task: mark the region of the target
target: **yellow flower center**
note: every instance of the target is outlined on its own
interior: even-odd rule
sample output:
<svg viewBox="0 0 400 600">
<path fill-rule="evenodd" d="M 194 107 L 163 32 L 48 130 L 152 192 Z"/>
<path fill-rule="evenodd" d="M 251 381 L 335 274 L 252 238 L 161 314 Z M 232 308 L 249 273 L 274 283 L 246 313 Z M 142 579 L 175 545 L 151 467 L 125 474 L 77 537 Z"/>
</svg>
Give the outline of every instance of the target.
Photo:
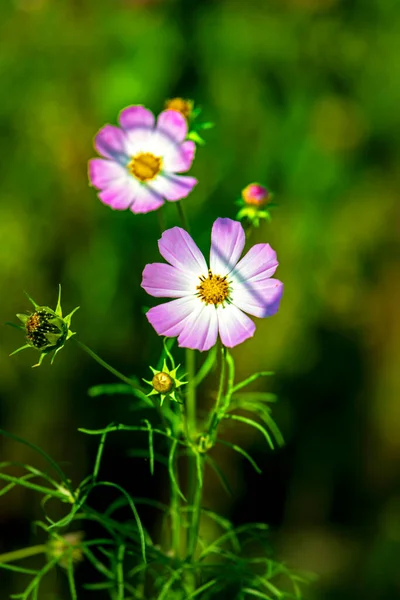
<svg viewBox="0 0 400 600">
<path fill-rule="evenodd" d="M 208 304 L 212 304 L 217 305 L 222 303 L 229 298 L 229 285 L 227 280 L 227 276 L 214 275 L 210 269 L 208 272 L 208 277 L 201 276 L 199 279 L 201 283 L 197 286 L 198 294 L 201 300 Z"/>
<path fill-rule="evenodd" d="M 157 392 L 166 394 L 172 390 L 174 386 L 173 380 L 169 374 L 163 372 L 159 372 L 153 377 L 152 384 L 153 387 Z"/>
<path fill-rule="evenodd" d="M 129 171 L 139 180 L 142 182 L 153 180 L 160 172 L 162 167 L 162 157 L 156 156 L 148 152 L 140 153 L 133 157 L 128 166 Z"/>
</svg>

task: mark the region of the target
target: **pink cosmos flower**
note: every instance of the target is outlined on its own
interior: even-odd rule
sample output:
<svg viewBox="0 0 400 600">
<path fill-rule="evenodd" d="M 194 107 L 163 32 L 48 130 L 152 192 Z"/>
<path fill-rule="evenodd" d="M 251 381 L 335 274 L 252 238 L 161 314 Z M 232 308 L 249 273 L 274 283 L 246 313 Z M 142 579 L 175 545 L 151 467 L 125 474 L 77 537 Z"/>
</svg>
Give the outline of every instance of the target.
<svg viewBox="0 0 400 600">
<path fill-rule="evenodd" d="M 89 179 L 92 185 L 100 190 L 98 197 L 106 204 L 117 210 L 124 210 L 128 208 L 134 213 L 145 213 L 158 209 L 166 200 L 176 201 L 186 197 L 197 183 L 194 177 L 175 175 L 190 169 L 194 158 L 195 146 L 194 141 L 185 141 L 188 129 L 187 122 L 183 115 L 174 110 L 165 110 L 158 117 L 156 125 L 153 113 L 141 105 L 127 107 L 120 112 L 119 119 L 120 127 L 105 125 L 95 137 L 95 148 L 103 158 L 95 158 L 89 161 Z"/>
<path fill-rule="evenodd" d="M 161 263 L 148 264 L 143 271 L 142 287 L 152 296 L 176 299 L 152 308 L 147 312 L 147 318 L 159 335 L 178 338 L 179 346 L 204 351 L 216 344 L 218 333 L 223 344 L 228 347 L 236 346 L 254 334 L 256 325 L 245 313 L 262 318 L 275 314 L 278 309 L 284 286 L 279 280 L 271 278 L 278 265 L 276 254 L 268 244 L 261 243 L 253 246 L 243 258 L 239 260 L 245 244 L 245 234 L 241 223 L 227 218 L 218 218 L 213 224 L 211 237 L 210 268 L 190 235 L 178 226 L 164 232 L 159 242 L 160 253 L 169 264 Z"/>
</svg>

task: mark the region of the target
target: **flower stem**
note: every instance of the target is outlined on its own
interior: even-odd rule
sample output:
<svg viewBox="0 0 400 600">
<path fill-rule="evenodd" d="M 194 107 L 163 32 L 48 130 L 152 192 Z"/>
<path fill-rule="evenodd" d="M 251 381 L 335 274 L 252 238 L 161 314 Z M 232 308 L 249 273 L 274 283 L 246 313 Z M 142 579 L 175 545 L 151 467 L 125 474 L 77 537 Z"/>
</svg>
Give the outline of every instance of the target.
<svg viewBox="0 0 400 600">
<path fill-rule="evenodd" d="M 165 215 L 162 205 L 156 212 L 161 235 L 162 235 L 166 228 Z"/>
<path fill-rule="evenodd" d="M 171 523 L 171 537 L 172 535 L 171 543 L 173 552 L 175 557 L 179 559 L 181 556 L 180 550 L 181 540 L 181 534 L 180 511 L 180 502 L 178 494 L 174 485 L 171 485 L 171 499 L 170 503 Z M 174 463 L 173 467 L 176 475 L 177 467 L 177 457 L 175 457 Z"/>
<path fill-rule="evenodd" d="M 47 548 L 45 544 L 28 547 L 6 553 L 0 555 L 0 563 L 7 563 L 26 558 L 39 554 L 46 553 Z"/>
<path fill-rule="evenodd" d="M 186 369 L 188 382 L 186 390 L 186 417 L 189 438 L 193 438 L 196 431 L 196 402 L 195 373 L 195 352 L 190 349 L 186 349 Z"/>
<path fill-rule="evenodd" d="M 182 206 L 182 202 L 178 201 L 180 202 L 176 202 L 179 217 L 183 228 L 189 233 L 190 233 L 190 229 L 189 224 Z"/>
<path fill-rule="evenodd" d="M 219 418 L 219 414 L 221 410 L 221 405 L 223 402 L 225 397 L 224 392 L 225 386 L 227 354 L 226 348 L 222 345 L 221 352 L 221 360 L 220 377 L 217 397 L 216 401 L 215 406 L 209 417 L 208 432 L 209 435 L 212 436 L 220 419 Z"/>
<path fill-rule="evenodd" d="M 202 494 L 204 471 L 204 458 L 205 457 L 198 453 L 189 459 L 194 463 L 196 471 L 193 473 L 194 477 L 194 494 L 192 502 L 192 515 L 189 529 L 188 530 L 188 546 L 187 557 L 189 560 L 193 560 L 195 554 L 199 532 L 201 509 Z"/>
</svg>

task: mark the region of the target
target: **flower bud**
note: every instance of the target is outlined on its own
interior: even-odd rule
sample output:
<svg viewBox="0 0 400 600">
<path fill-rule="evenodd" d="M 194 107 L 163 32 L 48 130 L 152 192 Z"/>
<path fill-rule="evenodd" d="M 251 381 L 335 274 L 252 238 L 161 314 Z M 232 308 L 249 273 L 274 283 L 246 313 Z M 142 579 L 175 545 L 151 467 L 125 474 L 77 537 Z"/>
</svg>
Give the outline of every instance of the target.
<svg viewBox="0 0 400 600">
<path fill-rule="evenodd" d="M 271 199 L 271 195 L 267 188 L 261 185 L 256 183 L 252 183 L 247 186 L 243 189 L 242 193 L 242 197 L 245 204 L 249 205 L 253 205 L 259 207 L 265 206 Z"/>
<path fill-rule="evenodd" d="M 178 388 L 188 382 L 183 381 L 176 375 L 180 365 L 172 369 L 169 369 L 165 360 L 161 371 L 157 370 L 150 366 L 150 368 L 154 375 L 151 381 L 143 380 L 152 387 L 151 391 L 146 395 L 150 396 L 158 394 L 160 395 L 160 405 L 162 405 L 165 398 L 167 397 L 176 402 L 178 402 L 175 393 Z"/>
<path fill-rule="evenodd" d="M 165 101 L 165 110 L 174 110 L 180 113 L 188 120 L 190 119 L 193 109 L 194 104 L 192 100 L 187 100 L 177 97 L 179 98 L 175 98 Z"/>
<path fill-rule="evenodd" d="M 24 324 L 22 326 L 9 323 L 15 327 L 24 330 L 27 343 L 13 352 L 12 355 L 26 348 L 34 348 L 41 352 L 39 361 L 35 366 L 39 366 L 46 355 L 52 352 L 54 353 L 51 362 L 53 362 L 56 354 L 61 350 L 65 343 L 74 333 L 70 329 L 72 315 L 79 307 L 75 308 L 70 314 L 65 317 L 62 316 L 61 301 L 61 287 L 60 285 L 57 305 L 55 311 L 46 306 L 39 306 L 28 294 L 28 298 L 34 306 L 34 312 L 27 314 L 17 314 L 18 319 Z"/>
<path fill-rule="evenodd" d="M 58 564 L 64 568 L 68 568 L 69 564 L 69 558 L 71 558 L 74 564 L 83 560 L 82 543 L 84 536 L 84 532 L 80 531 L 63 534 L 65 535 L 58 537 L 51 537 L 47 544 L 47 554 L 50 561 L 55 558 L 59 559 Z"/>
<path fill-rule="evenodd" d="M 36 311 L 30 315 L 20 314 L 16 315 L 25 326 L 26 338 L 30 345 L 42 351 L 64 343 L 68 332 L 68 327 L 60 317 L 58 317 L 54 311 L 47 307 L 38 307 Z"/>
</svg>

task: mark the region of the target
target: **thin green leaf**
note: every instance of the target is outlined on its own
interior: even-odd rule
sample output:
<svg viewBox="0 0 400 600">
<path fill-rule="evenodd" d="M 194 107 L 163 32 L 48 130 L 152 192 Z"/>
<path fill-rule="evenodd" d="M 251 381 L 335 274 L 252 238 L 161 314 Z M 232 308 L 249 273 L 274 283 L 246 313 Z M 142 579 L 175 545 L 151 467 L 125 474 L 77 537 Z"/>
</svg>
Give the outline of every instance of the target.
<svg viewBox="0 0 400 600">
<path fill-rule="evenodd" d="M 129 457 L 138 458 L 144 458 L 149 459 L 149 451 L 146 447 L 146 449 L 130 449 L 127 453 Z M 154 453 L 154 457 L 153 455 L 154 460 L 167 467 L 168 467 L 168 459 L 163 455 L 156 453 Z"/>
<path fill-rule="evenodd" d="M 232 496 L 233 494 L 228 482 L 223 472 L 220 468 L 216 461 L 208 454 L 206 454 L 206 463 L 209 464 L 216 474 L 221 483 L 222 486 L 225 490 L 229 496 Z"/>
<path fill-rule="evenodd" d="M 235 393 L 233 397 L 233 402 L 237 401 L 242 402 L 240 401 L 249 402 L 256 402 L 275 403 L 277 400 L 277 395 L 272 393 L 257 391 L 252 392 L 245 392 Z"/>
<path fill-rule="evenodd" d="M 96 397 L 102 395 L 127 395 L 132 396 L 133 394 L 132 387 L 126 384 L 120 383 L 116 383 L 114 384 L 101 384 L 90 387 L 87 392 L 90 397 Z"/>
<path fill-rule="evenodd" d="M 161 370 L 165 359 L 167 356 L 170 361 L 173 370 L 175 367 L 175 362 L 173 356 L 170 351 L 174 345 L 176 341 L 176 338 L 163 338 L 163 351 L 157 365 L 157 369 L 160 371 Z"/>
<path fill-rule="evenodd" d="M 61 479 L 65 484 L 68 489 L 72 492 L 73 491 L 69 482 L 66 476 L 57 463 L 44 451 L 39 447 L 32 443 L 14 434 L 12 434 L 0 428 L 0 434 L 25 445 L 41 455 L 53 468 L 57 472 Z"/>
<path fill-rule="evenodd" d="M 202 490 L 203 484 L 203 476 L 204 458 L 202 455 L 197 452 L 195 455 L 196 465 L 196 471 L 199 489 L 200 490 Z"/>
<path fill-rule="evenodd" d="M 19 477 L 14 477 L 0 472 L 0 479 L 10 482 L 14 483 L 16 485 L 20 485 L 39 492 L 45 494 L 58 498 L 64 502 L 67 501 L 67 497 L 64 493 L 53 490 L 30 482 L 22 477 L 18 478 Z"/>
<path fill-rule="evenodd" d="M 67 571 L 68 581 L 71 598 L 71 600 L 77 600 L 77 595 L 74 574 L 74 570 L 72 554 L 72 550 L 71 549 L 68 553 L 68 562 Z"/>
<path fill-rule="evenodd" d="M 90 549 L 86 547 L 82 547 L 82 551 L 85 557 L 89 560 L 96 570 L 112 581 L 115 579 L 114 575 L 93 553 Z"/>
<path fill-rule="evenodd" d="M 25 327 L 21 325 L 16 324 L 11 322 L 5 322 L 5 325 L 8 325 L 15 328 L 25 331 Z"/>
<path fill-rule="evenodd" d="M 219 553 L 221 549 L 220 546 L 223 542 L 229 541 L 232 536 L 238 536 L 243 533 L 254 530 L 259 530 L 264 531 L 268 530 L 268 526 L 264 523 L 249 523 L 239 526 L 227 532 L 212 542 L 201 554 L 199 558 L 199 561 L 206 557 L 210 553 L 216 552 Z M 234 557 L 238 560 L 240 560 L 238 556 Z"/>
<path fill-rule="evenodd" d="M 148 432 L 148 428 L 143 426 L 135 426 L 115 425 L 111 425 L 103 429 L 97 430 L 90 430 L 83 428 L 79 428 L 78 431 L 89 435 L 100 435 L 104 433 L 114 432 L 119 431 L 141 431 Z M 177 438 L 171 438 L 171 435 L 169 431 L 165 431 L 153 428 L 153 432 L 168 438 L 176 440 L 177 444 L 188 446 L 187 442 L 180 440 Z"/>
<path fill-rule="evenodd" d="M 175 437 L 172 441 L 168 458 L 168 469 L 171 483 L 175 490 L 178 495 L 182 498 L 184 502 L 188 502 L 181 490 L 177 481 L 174 470 L 174 459 L 176 447 L 178 442 Z"/>
<path fill-rule="evenodd" d="M 109 589 L 113 589 L 115 585 L 114 582 L 108 581 L 105 582 L 89 584 L 83 584 L 83 586 L 82 586 L 84 589 L 93 591 Z"/>
<path fill-rule="evenodd" d="M 219 439 L 218 438 L 217 443 L 224 445 L 239 453 L 240 454 L 249 461 L 257 473 L 260 474 L 263 472 L 251 456 L 244 450 L 239 446 L 230 442 L 228 442 L 224 440 Z"/>
<path fill-rule="evenodd" d="M 169 592 L 174 582 L 178 580 L 181 576 L 181 574 L 183 570 L 182 566 L 181 568 L 178 569 L 172 572 L 171 576 L 163 586 L 161 590 L 159 595 L 157 596 L 157 600 L 164 600 Z"/>
<path fill-rule="evenodd" d="M 254 589 L 245 587 L 242 591 L 251 596 L 261 598 L 265 600 L 274 600 L 270 597 L 272 596 L 267 596 L 267 595 Z"/>
<path fill-rule="evenodd" d="M 144 421 L 148 429 L 149 435 L 149 446 L 150 468 L 150 472 L 152 476 L 154 473 L 154 454 L 153 435 L 153 431 L 151 423 L 146 419 L 142 420 Z"/>
<path fill-rule="evenodd" d="M 21 573 L 22 574 L 33 575 L 37 575 L 38 571 L 36 570 L 28 569 L 11 564 L 3 563 L 2 563 L 0 559 L 0 568 L 12 571 Z"/>
<path fill-rule="evenodd" d="M 211 587 L 215 585 L 218 581 L 217 579 L 213 579 L 204 584 L 198 588 L 188 596 L 186 596 L 185 600 L 190 600 L 194 598 L 202 593 Z"/>
<path fill-rule="evenodd" d="M 24 600 L 27 600 L 32 592 L 38 587 L 43 576 L 47 574 L 57 563 L 61 559 L 63 555 L 61 555 L 51 560 L 35 575 L 22 594 L 12 595 L 11 598 L 20 598 Z"/>
<path fill-rule="evenodd" d="M 100 467 L 101 460 L 104 448 L 107 433 L 104 433 L 101 437 L 98 449 L 96 456 L 94 469 L 93 472 L 93 482 L 96 482 L 98 475 Z"/>
<path fill-rule="evenodd" d="M 232 393 L 234 393 L 245 387 L 254 381 L 261 377 L 274 375 L 274 372 L 268 371 L 262 371 L 253 374 L 241 382 L 240 382 L 233 386 L 232 391 Z"/>
<path fill-rule="evenodd" d="M 125 544 L 120 544 L 118 548 L 117 557 L 117 564 L 116 573 L 117 587 L 118 591 L 117 600 L 124 600 L 124 576 L 123 563 L 125 552 Z"/>
<path fill-rule="evenodd" d="M 96 482 L 96 487 L 103 485 L 103 486 L 112 487 L 117 489 L 125 496 L 132 511 L 134 515 L 140 538 L 142 555 L 144 563 L 147 563 L 146 554 L 146 546 L 144 530 L 138 513 L 136 509 L 135 505 L 132 499 L 126 490 L 117 484 L 110 482 L 105 481 L 103 482 Z"/>
<path fill-rule="evenodd" d="M 241 546 L 232 523 L 227 519 L 222 517 L 209 509 L 201 508 L 202 513 L 206 515 L 213 520 L 224 529 L 228 531 L 232 532 L 232 540 L 231 540 L 233 548 L 236 553 L 240 553 Z"/>
<path fill-rule="evenodd" d="M 10 357 L 16 354 L 25 349 L 31 348 L 33 347 L 29 344 L 26 344 L 21 347 L 20 347 L 8 355 L 10 356 Z"/>
<path fill-rule="evenodd" d="M 229 419 L 238 421 L 246 424 L 250 426 L 255 428 L 262 433 L 268 444 L 273 451 L 274 445 L 270 435 L 268 433 L 264 427 L 255 421 L 251 419 L 238 415 L 229 415 L 224 416 L 225 419 Z"/>
</svg>

